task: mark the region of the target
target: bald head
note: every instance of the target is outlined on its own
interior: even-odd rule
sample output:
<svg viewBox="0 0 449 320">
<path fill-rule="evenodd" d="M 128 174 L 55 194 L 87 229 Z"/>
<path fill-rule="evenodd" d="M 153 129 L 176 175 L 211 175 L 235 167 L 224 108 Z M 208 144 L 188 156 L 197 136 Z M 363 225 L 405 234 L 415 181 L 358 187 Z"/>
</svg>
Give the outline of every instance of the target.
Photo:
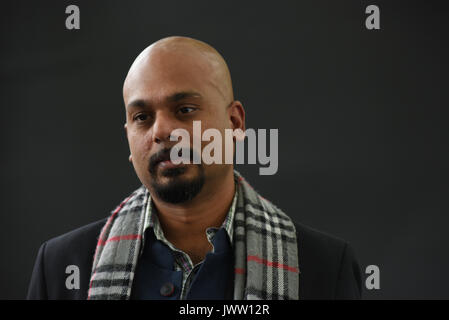
<svg viewBox="0 0 449 320">
<path fill-rule="evenodd" d="M 231 77 L 226 63 L 222 56 L 212 47 L 206 43 L 192 38 L 175 36 L 162 39 L 152 44 L 141 52 L 134 62 L 129 70 L 123 86 L 123 95 L 126 104 L 132 96 L 136 94 L 136 90 L 140 92 L 146 89 L 141 86 L 154 84 L 153 80 L 157 80 L 158 87 L 147 87 L 146 90 L 159 89 L 163 91 L 171 84 L 176 83 L 182 86 L 188 86 L 188 82 L 193 86 L 197 85 L 204 86 L 206 90 L 212 90 L 222 98 L 224 103 L 229 103 L 234 101 Z M 164 81 L 168 83 L 164 89 Z"/>
<path fill-rule="evenodd" d="M 151 165 L 182 139 L 183 147 L 186 143 L 199 156 L 208 144 L 206 131 L 216 133 L 211 139 L 220 144 L 221 154 L 233 154 L 233 144 L 225 151 L 224 137 L 227 129 L 245 131 L 245 114 L 242 104 L 234 99 L 229 70 L 222 56 L 208 44 L 194 39 L 183 37 L 169 37 L 158 41 L 146 48 L 135 60 L 128 73 L 123 86 L 123 93 L 126 111 L 126 121 L 125 128 L 130 148 L 131 155 L 130 159 L 141 182 L 154 194 L 158 194 L 159 200 L 171 202 L 162 195 L 189 195 L 191 190 L 200 190 L 204 181 L 203 195 L 204 199 L 210 199 L 209 195 L 220 191 L 224 181 L 228 181 L 230 187 L 233 188 L 233 166 L 224 162 L 207 164 L 190 164 L 170 168 L 170 163 Z"/>
</svg>

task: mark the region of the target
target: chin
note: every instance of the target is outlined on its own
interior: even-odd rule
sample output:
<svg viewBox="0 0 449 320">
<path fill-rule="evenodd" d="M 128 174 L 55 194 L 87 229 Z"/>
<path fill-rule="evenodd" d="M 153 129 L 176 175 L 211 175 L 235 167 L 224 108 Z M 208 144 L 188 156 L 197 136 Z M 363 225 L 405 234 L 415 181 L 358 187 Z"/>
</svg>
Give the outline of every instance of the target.
<svg viewBox="0 0 449 320">
<path fill-rule="evenodd" d="M 194 198 L 201 190 L 204 184 L 205 180 L 204 172 L 201 166 L 193 165 L 186 165 L 173 168 L 159 168 L 157 172 L 157 176 L 151 183 L 153 191 L 154 191 L 158 198 L 165 202 L 176 204 L 188 202 Z"/>
</svg>

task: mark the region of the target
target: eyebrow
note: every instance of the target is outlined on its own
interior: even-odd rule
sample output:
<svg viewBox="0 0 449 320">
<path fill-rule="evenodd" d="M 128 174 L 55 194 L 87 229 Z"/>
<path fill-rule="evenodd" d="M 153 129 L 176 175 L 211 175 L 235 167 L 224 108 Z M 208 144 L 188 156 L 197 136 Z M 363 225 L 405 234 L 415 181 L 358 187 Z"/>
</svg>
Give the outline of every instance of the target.
<svg viewBox="0 0 449 320">
<path fill-rule="evenodd" d="M 183 99 L 188 98 L 194 97 L 198 98 L 202 98 L 201 94 L 193 91 L 184 91 L 182 92 L 178 92 L 173 94 L 168 97 L 167 96 L 167 100 L 173 102 L 177 102 Z"/>
<path fill-rule="evenodd" d="M 188 98 L 202 98 L 202 96 L 200 93 L 193 91 L 180 91 L 182 92 L 177 92 L 170 95 L 164 98 L 165 101 L 173 103 Z M 144 108 L 150 105 L 151 104 L 148 100 L 142 99 L 136 99 L 132 101 L 126 106 L 131 107 Z"/>
</svg>

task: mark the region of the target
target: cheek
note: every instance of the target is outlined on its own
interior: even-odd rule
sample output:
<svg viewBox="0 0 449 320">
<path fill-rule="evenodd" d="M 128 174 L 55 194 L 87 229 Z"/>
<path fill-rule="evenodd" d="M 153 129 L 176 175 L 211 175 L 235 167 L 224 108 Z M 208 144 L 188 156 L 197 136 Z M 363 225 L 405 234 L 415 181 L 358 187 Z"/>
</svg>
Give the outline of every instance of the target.
<svg viewBox="0 0 449 320">
<path fill-rule="evenodd" d="M 221 154 L 217 159 L 221 159 L 221 163 L 216 163 L 220 165 L 225 163 L 225 157 L 226 153 L 233 154 L 233 146 L 232 137 L 230 142 L 227 143 L 225 129 L 230 129 L 222 122 L 215 121 L 207 123 L 207 126 L 202 127 L 202 135 L 208 129 L 215 129 L 213 133 L 208 134 L 213 136 L 208 140 L 201 140 L 201 147 L 203 157 L 204 155 L 203 153 L 206 147 L 206 156 L 210 155 L 216 157 L 214 156 L 218 156 L 214 152 L 220 150 Z M 219 130 L 218 131 L 217 141 L 215 140 L 217 132 L 215 130 Z M 214 150 L 211 152 L 209 151 Z"/>
<path fill-rule="evenodd" d="M 147 142 L 149 141 L 147 138 L 151 132 L 147 133 L 141 133 L 131 132 L 128 136 L 128 142 L 130 149 L 131 153 L 134 159 L 134 157 L 139 158 L 143 157 L 147 154 L 150 147 L 151 147 L 150 143 Z"/>
<path fill-rule="evenodd" d="M 144 140 L 139 136 L 135 136 L 133 137 L 129 137 L 128 141 L 129 143 L 130 150 L 132 157 L 132 164 L 137 175 L 141 181 L 146 181 L 148 174 L 148 161 L 147 157 L 149 153 L 146 150 Z"/>
</svg>

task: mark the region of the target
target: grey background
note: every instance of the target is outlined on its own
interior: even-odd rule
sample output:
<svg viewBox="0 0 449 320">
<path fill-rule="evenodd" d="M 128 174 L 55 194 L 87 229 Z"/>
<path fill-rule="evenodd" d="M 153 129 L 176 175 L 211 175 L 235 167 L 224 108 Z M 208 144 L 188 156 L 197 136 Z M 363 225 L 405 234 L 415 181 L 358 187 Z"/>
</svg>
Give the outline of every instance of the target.
<svg viewBox="0 0 449 320">
<path fill-rule="evenodd" d="M 379 265 L 381 272 L 381 290 L 363 292 L 365 299 L 388 299 L 449 298 L 449 223 L 448 80 L 448 11 L 442 1 L 169 1 L 13 1 L 1 2 L 1 212 L 0 299 L 20 299 L 25 297 L 37 250 L 43 241 L 104 217 L 140 183 L 128 159 L 128 148 L 123 128 L 124 116 L 121 87 L 128 68 L 137 54 L 152 42 L 169 35 L 186 35 L 206 41 L 221 52 L 231 68 L 236 98 L 243 102 L 247 115 L 247 128 L 279 128 L 279 172 L 273 176 L 259 176 L 257 165 L 237 166 L 262 195 L 270 199 L 296 220 L 349 241 L 354 248 L 363 271 L 368 264 Z M 76 3 L 81 9 L 81 31 L 65 30 L 65 6 Z M 368 31 L 365 27 L 365 7 L 376 3 L 381 9 L 381 31 Z"/>
</svg>

